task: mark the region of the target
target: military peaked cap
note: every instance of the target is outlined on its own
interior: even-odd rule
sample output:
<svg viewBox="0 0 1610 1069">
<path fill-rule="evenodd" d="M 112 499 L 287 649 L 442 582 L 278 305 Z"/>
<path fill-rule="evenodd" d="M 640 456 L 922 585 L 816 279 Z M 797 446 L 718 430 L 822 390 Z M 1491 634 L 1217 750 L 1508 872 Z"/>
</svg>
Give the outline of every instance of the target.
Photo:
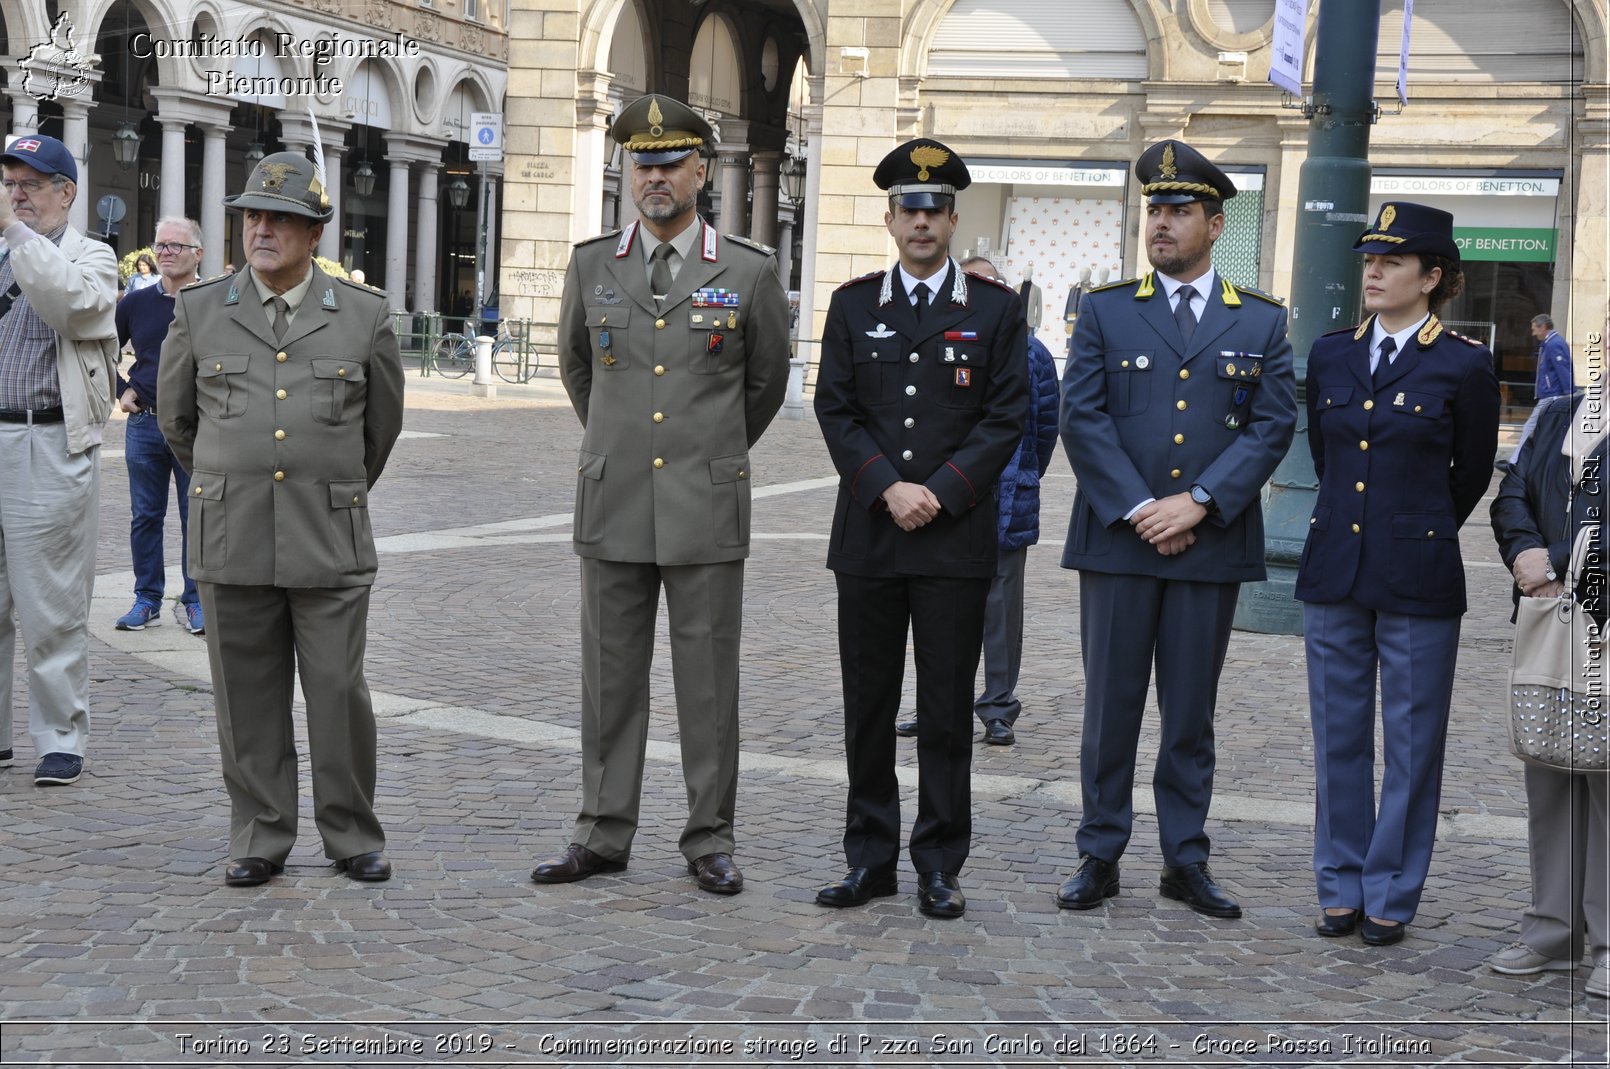
<svg viewBox="0 0 1610 1069">
<path fill-rule="evenodd" d="M 1355 252 L 1381 254 L 1404 253 L 1425 253 L 1444 257 L 1460 263 L 1460 253 L 1453 237 L 1453 216 L 1447 211 L 1411 202 L 1394 201 L 1383 204 L 1373 226 L 1360 237 L 1353 247 Z"/>
<path fill-rule="evenodd" d="M 1180 204 L 1203 200 L 1228 200 L 1238 192 L 1233 183 L 1221 170 L 1196 150 L 1181 141 L 1170 139 L 1150 145 L 1137 160 L 1133 171 L 1142 184 L 1142 192 L 1151 204 Z"/>
<path fill-rule="evenodd" d="M 612 125 L 610 131 L 612 138 L 629 152 L 638 165 L 648 167 L 674 163 L 694 152 L 715 144 L 713 128 L 700 114 L 682 102 L 661 94 L 648 94 L 628 104 Z"/>
<path fill-rule="evenodd" d="M 904 208 L 931 210 L 949 208 L 953 203 L 955 193 L 970 186 L 971 176 L 964 162 L 949 147 L 930 139 L 920 138 L 904 143 L 885 156 L 874 172 L 874 182 L 880 188 L 888 191 L 889 197 Z"/>
</svg>

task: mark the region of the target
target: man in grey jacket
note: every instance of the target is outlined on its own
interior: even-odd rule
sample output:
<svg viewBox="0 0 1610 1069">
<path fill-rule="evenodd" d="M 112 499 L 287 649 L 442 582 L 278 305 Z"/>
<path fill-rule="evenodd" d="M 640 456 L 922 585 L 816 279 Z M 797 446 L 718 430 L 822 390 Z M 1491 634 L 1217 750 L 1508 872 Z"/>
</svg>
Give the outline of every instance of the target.
<svg viewBox="0 0 1610 1069">
<path fill-rule="evenodd" d="M 12 765 L 12 691 L 15 639 L 14 610 L 21 623 L 29 675 L 29 730 L 40 758 L 35 774 L 36 786 L 67 785 L 80 778 L 88 737 L 88 624 L 97 537 L 101 430 L 111 409 L 117 346 L 115 323 L 116 267 L 112 250 L 69 227 L 69 211 L 78 191 L 76 162 L 59 139 L 30 133 L 16 138 L 0 155 L 4 194 L 0 199 L 0 481 L 0 703 L 0 767 Z"/>
</svg>

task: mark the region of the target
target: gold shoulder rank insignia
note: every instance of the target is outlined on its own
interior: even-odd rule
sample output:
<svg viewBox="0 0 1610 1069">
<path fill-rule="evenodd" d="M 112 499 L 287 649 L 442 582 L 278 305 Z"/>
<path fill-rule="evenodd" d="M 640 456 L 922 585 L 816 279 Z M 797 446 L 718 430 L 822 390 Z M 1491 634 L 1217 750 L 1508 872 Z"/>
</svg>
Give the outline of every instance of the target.
<svg viewBox="0 0 1610 1069">
<path fill-rule="evenodd" d="M 1139 286 L 1137 287 L 1134 297 L 1142 300 L 1151 298 L 1155 292 L 1155 284 L 1154 277 L 1152 272 L 1148 272 L 1141 277 Z"/>
<path fill-rule="evenodd" d="M 1133 284 L 1137 281 L 1137 277 L 1126 278 L 1090 287 L 1085 290 L 1086 293 L 1093 293 L 1106 291 Z"/>
</svg>

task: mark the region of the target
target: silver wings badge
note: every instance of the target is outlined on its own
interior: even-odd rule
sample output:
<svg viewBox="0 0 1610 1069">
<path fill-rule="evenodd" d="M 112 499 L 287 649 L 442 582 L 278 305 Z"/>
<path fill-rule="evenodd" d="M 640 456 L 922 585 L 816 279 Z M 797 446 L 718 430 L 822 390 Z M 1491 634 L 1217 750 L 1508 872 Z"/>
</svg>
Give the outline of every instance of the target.
<svg viewBox="0 0 1610 1069">
<path fill-rule="evenodd" d="M 894 336 L 895 332 L 888 330 L 885 324 L 880 322 L 875 330 L 866 331 L 865 335 L 872 338 L 881 339 Z"/>
</svg>

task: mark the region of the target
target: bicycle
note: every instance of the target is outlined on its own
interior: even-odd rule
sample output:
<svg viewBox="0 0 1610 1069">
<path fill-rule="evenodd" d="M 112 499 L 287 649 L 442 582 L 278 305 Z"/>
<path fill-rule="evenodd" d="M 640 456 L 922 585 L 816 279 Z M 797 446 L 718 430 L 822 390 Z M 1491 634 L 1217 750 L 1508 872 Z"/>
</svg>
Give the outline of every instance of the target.
<svg viewBox="0 0 1610 1069">
<path fill-rule="evenodd" d="M 451 378 L 461 378 L 475 368 L 475 342 L 474 335 L 466 331 L 444 333 L 435 343 L 431 350 L 430 358 L 431 366 L 441 375 Z"/>
<path fill-rule="evenodd" d="M 537 374 L 536 362 L 530 360 L 529 325 L 523 321 L 511 326 L 511 320 L 506 319 L 501 322 L 499 332 L 493 344 L 491 357 L 493 370 L 503 380 L 512 384 L 524 384 Z"/>
</svg>

